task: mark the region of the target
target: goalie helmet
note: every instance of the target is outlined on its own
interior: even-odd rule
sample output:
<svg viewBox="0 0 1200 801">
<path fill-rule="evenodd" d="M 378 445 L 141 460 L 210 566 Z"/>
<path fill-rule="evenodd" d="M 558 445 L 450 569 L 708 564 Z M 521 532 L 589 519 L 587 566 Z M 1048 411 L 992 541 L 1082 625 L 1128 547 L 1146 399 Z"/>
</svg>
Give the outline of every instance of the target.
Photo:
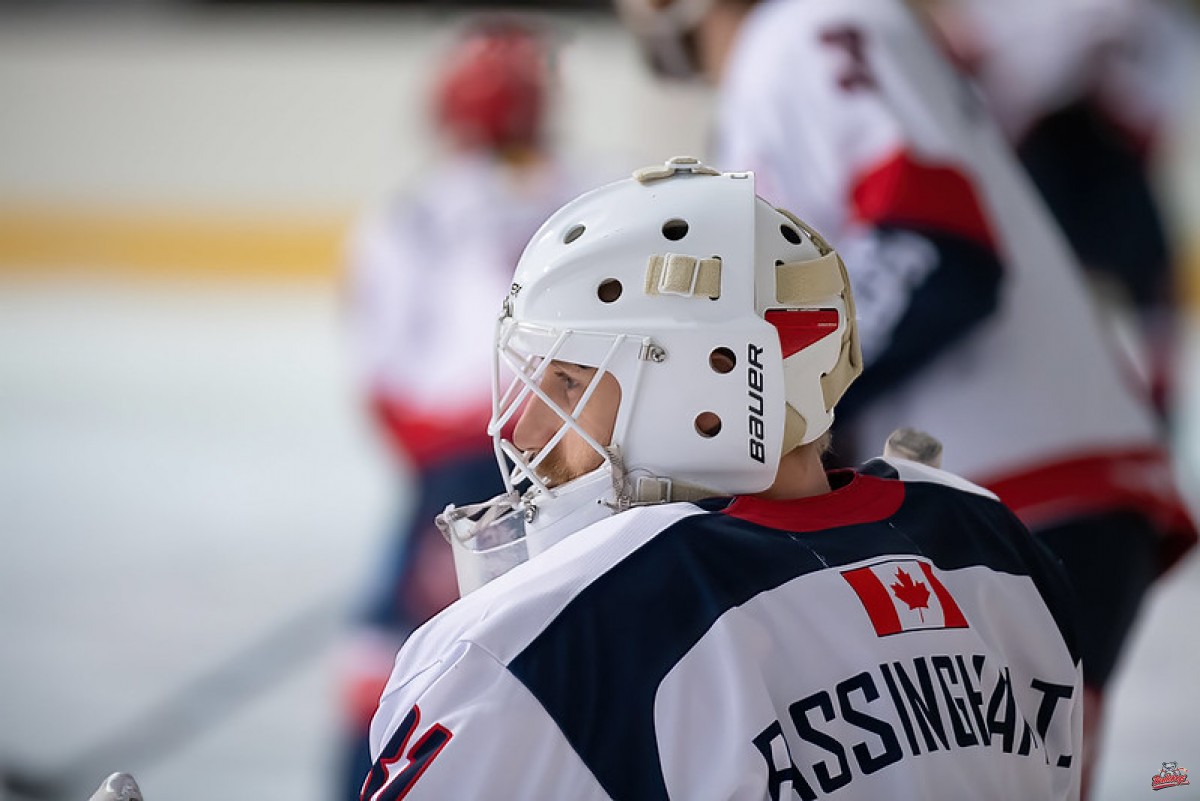
<svg viewBox="0 0 1200 801">
<path fill-rule="evenodd" d="M 443 513 L 438 522 L 452 543 L 463 593 L 594 521 L 635 505 L 765 491 L 774 481 L 782 455 L 816 439 L 832 426 L 834 405 L 861 368 L 852 297 L 845 268 L 836 252 L 804 222 L 756 197 L 752 173 L 721 173 L 683 156 L 577 198 L 553 215 L 538 231 L 521 256 L 497 329 L 494 410 L 489 429 L 510 492 L 492 501 Z M 559 486 L 550 486 L 538 473 L 539 464 L 571 430 L 596 451 L 602 466 Z M 547 404 L 563 424 L 537 453 L 521 452 L 505 433 L 533 398 Z M 611 442 L 597 442 L 579 424 L 579 415 L 606 372 L 621 388 Z M 558 408 L 538 384 L 555 361 L 597 368 L 575 409 Z"/>
</svg>

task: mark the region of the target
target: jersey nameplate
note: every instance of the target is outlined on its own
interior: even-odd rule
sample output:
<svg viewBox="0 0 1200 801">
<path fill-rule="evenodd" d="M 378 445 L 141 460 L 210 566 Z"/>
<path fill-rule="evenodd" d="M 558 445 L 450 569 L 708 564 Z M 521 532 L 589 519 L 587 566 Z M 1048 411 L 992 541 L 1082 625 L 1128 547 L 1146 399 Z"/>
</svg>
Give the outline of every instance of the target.
<svg viewBox="0 0 1200 801">
<path fill-rule="evenodd" d="M 1029 687 L 1041 695 L 1033 724 L 1023 718 L 1017 706 L 1009 667 L 991 664 L 983 654 L 939 654 L 883 663 L 789 704 L 788 721 L 774 720 L 751 740 L 765 762 L 770 799 L 797 798 L 811 801 L 847 786 L 858 775 L 868 775 L 908 758 L 943 750 L 986 747 L 1033 758 L 1039 750 L 1046 764 L 1069 769 L 1074 755 L 1048 753 L 1044 745 L 1052 725 L 1069 726 L 1069 715 L 1059 714 L 1059 702 L 1071 698 L 1074 687 L 1034 678 Z M 820 761 L 797 765 L 793 754 L 822 754 Z"/>
</svg>

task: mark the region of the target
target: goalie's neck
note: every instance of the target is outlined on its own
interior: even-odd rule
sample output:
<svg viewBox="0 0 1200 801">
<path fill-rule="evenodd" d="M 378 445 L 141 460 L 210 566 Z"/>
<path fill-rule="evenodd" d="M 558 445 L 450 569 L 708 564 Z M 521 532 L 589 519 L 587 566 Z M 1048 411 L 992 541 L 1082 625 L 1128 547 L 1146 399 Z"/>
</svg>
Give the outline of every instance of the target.
<svg viewBox="0 0 1200 801">
<path fill-rule="evenodd" d="M 814 442 L 798 447 L 782 457 L 775 481 L 769 488 L 756 496 L 762 499 L 780 501 L 812 497 L 828 493 L 832 491 L 821 458 L 825 446 L 821 439 Z"/>
</svg>

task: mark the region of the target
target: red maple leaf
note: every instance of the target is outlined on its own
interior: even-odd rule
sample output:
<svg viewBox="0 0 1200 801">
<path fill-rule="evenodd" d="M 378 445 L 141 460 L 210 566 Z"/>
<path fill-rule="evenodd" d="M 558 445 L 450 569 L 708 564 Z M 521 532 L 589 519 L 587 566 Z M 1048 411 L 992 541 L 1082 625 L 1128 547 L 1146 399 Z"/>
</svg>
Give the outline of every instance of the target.
<svg viewBox="0 0 1200 801">
<path fill-rule="evenodd" d="M 922 609 L 929 609 L 930 589 L 922 582 L 914 582 L 908 573 L 898 568 L 896 572 L 897 583 L 890 584 L 890 588 L 897 598 L 905 603 L 910 610 L 918 610 L 922 622 L 924 621 Z"/>
</svg>

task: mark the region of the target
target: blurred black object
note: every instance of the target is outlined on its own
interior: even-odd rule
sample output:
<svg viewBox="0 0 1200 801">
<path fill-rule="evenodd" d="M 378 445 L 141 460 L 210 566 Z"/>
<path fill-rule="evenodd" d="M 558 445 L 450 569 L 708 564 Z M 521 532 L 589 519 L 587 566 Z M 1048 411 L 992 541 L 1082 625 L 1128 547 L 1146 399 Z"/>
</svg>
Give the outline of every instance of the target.
<svg viewBox="0 0 1200 801">
<path fill-rule="evenodd" d="M 0 0 L 0 13 L 9 12 L 84 11 L 108 10 L 162 12 L 190 8 L 250 8 L 259 7 L 350 8 L 356 7 L 409 9 L 433 12 L 522 10 L 529 11 L 611 11 L 613 0 Z"/>
<path fill-rule="evenodd" d="M 1086 99 L 1071 104 L 1042 118 L 1017 146 L 1019 156 L 1086 269 L 1109 278 L 1138 309 L 1145 309 L 1171 300 L 1173 255 L 1159 206 L 1147 177 L 1151 146 L 1123 128 L 1097 104 Z"/>
<path fill-rule="evenodd" d="M 433 11 L 457 9 L 470 10 L 494 10 L 498 11 L 512 9 L 568 11 L 573 10 L 587 11 L 608 10 L 612 8 L 612 0 L 352 0 L 348 3 L 344 0 L 191 0 L 198 6 L 278 6 L 287 5 L 326 6 L 339 6 L 354 5 L 380 7 L 412 8 Z"/>
</svg>

